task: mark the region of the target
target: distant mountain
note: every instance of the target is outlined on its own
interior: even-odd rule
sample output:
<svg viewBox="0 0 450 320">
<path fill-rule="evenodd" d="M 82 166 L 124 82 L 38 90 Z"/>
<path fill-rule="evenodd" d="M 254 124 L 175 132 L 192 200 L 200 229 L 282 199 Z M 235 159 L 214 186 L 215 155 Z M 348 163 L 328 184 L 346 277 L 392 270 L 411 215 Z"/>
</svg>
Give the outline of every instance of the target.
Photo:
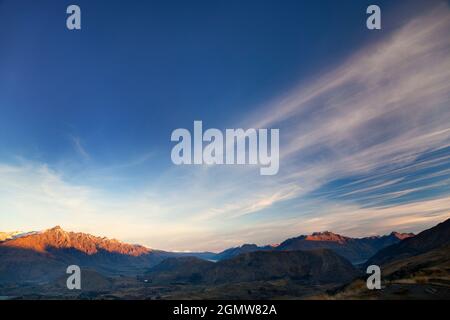
<svg viewBox="0 0 450 320">
<path fill-rule="evenodd" d="M 360 238 L 352 238 L 326 231 L 327 232 L 317 232 L 310 235 L 304 235 L 286 240 L 276 247 L 276 251 L 309 250 L 322 248 L 331 250 L 355 264 L 364 262 L 382 248 L 400 242 L 401 240 L 414 236 L 410 233 L 401 233 L 393 232 L 389 235 Z"/>
<path fill-rule="evenodd" d="M 18 238 L 29 235 L 37 233 L 37 232 L 34 231 L 30 232 L 12 231 L 14 232 L 0 232 L 0 242 L 4 241 Z"/>
<path fill-rule="evenodd" d="M 68 265 L 75 264 L 81 267 L 88 267 L 106 274 L 125 274 L 136 273 L 160 262 L 171 254 L 160 251 L 152 250 L 139 245 L 132 245 L 109 239 L 82 233 L 67 232 L 59 227 L 55 227 L 42 232 L 11 239 L 0 243 L 0 283 L 11 282 L 44 282 L 63 275 Z"/>
<path fill-rule="evenodd" d="M 17 234 L 20 233 L 16 231 L 14 232 L 0 232 L 0 241 L 3 241 L 11 239 Z"/>
<path fill-rule="evenodd" d="M 203 252 L 167 252 L 170 256 L 175 257 L 194 257 L 199 258 L 205 260 L 213 261 L 217 261 L 217 255 L 219 254 L 212 252 L 205 251 Z"/>
<path fill-rule="evenodd" d="M 370 253 L 380 248 L 380 252 L 373 255 L 367 263 L 377 263 L 382 267 L 383 283 L 388 289 L 382 291 L 395 297 L 406 284 L 410 285 L 414 297 L 428 297 L 427 288 L 421 284 L 425 281 L 431 288 L 431 294 L 447 298 L 450 294 L 448 270 L 450 270 L 449 220 L 417 235 L 393 233 L 389 235 L 363 238 L 351 238 L 329 232 L 320 232 L 289 239 L 276 246 L 260 246 L 249 244 L 229 249 L 217 254 L 209 252 L 166 252 L 83 233 L 67 232 L 58 227 L 39 232 L 9 234 L 0 244 L 0 296 L 33 297 L 78 297 L 79 293 L 69 292 L 65 286 L 67 265 L 78 264 L 83 270 L 84 278 L 83 287 L 93 292 L 82 292 L 79 298 L 160 298 L 169 297 L 188 298 L 192 297 L 245 298 L 303 297 L 338 290 L 346 283 L 351 282 L 339 295 L 355 298 L 366 295 L 371 297 L 380 293 L 368 292 L 363 277 L 352 282 L 362 274 L 352 263 L 366 259 Z"/>
<path fill-rule="evenodd" d="M 276 246 L 271 245 L 263 246 L 258 246 L 255 244 L 245 244 L 239 247 L 229 248 L 209 258 L 215 260 L 223 260 L 232 258 L 244 253 L 260 251 L 289 251 L 302 250 L 325 249 L 329 249 L 344 257 L 354 264 L 363 263 L 381 249 L 388 246 L 399 242 L 404 239 L 414 236 L 412 233 L 403 233 L 393 232 L 389 235 L 360 238 L 352 238 L 344 236 L 327 231 L 323 232 L 316 232 L 309 235 L 303 235 L 289 239 Z"/>
<path fill-rule="evenodd" d="M 255 244 L 244 244 L 244 245 L 227 249 L 217 254 L 214 258 L 216 260 L 222 260 L 229 259 L 244 253 L 248 253 L 258 251 L 264 251 L 273 250 L 274 248 L 275 247 L 269 245 L 267 246 L 258 246 Z"/>
<path fill-rule="evenodd" d="M 184 283 L 189 284 L 220 284 L 287 279 L 300 281 L 306 284 L 341 283 L 349 281 L 358 275 L 358 271 L 348 261 L 329 250 L 321 250 L 285 252 L 269 251 L 258 251 L 241 254 L 236 257 L 214 263 L 192 257 L 176 258 L 169 258 L 149 270 L 144 276 L 153 283 L 170 284 Z"/>
<path fill-rule="evenodd" d="M 285 241 L 278 246 L 259 246 L 252 244 L 246 244 L 240 247 L 232 248 L 217 254 L 209 252 L 191 253 L 181 253 L 153 250 L 140 245 L 127 244 L 117 240 L 98 237 L 83 233 L 67 232 L 58 226 L 41 232 L 21 233 L 2 233 L 5 240 L 0 242 L 0 282 L 22 281 L 43 282 L 65 275 L 65 271 L 68 265 L 75 264 L 91 269 L 106 275 L 115 275 L 119 274 L 136 275 L 170 257 L 196 257 L 206 260 L 223 261 L 237 257 L 242 254 L 264 251 L 293 251 L 300 250 L 329 249 L 353 263 L 364 261 L 378 250 L 412 235 L 393 233 L 387 236 L 357 239 L 346 237 L 329 232 L 315 233 L 311 235 L 294 238 Z"/>
<path fill-rule="evenodd" d="M 366 265 L 376 264 L 377 265 L 383 265 L 395 261 L 415 256 L 440 248 L 450 245 L 450 219 L 447 220 L 439 224 L 432 228 L 426 230 L 411 238 L 407 238 L 396 244 L 387 247 L 381 250 L 372 257 L 366 262 Z"/>
<path fill-rule="evenodd" d="M 3 243 L 2 246 L 5 247 L 25 249 L 32 250 L 36 252 L 45 253 L 50 250 L 65 249 L 74 249 L 85 254 L 90 255 L 96 254 L 102 251 L 132 256 L 139 256 L 150 253 L 152 251 L 144 246 L 126 244 L 114 239 L 102 238 L 83 233 L 66 232 L 61 227 L 57 226 L 40 233 L 36 233 L 13 239 Z"/>
</svg>

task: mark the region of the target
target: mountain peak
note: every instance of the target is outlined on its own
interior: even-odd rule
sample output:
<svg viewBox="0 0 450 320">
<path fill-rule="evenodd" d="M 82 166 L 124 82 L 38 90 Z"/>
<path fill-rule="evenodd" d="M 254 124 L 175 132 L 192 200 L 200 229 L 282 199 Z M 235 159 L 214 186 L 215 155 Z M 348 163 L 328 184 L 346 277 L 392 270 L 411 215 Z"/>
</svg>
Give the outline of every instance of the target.
<svg viewBox="0 0 450 320">
<path fill-rule="evenodd" d="M 22 237 L 38 233 L 39 232 L 34 231 L 26 232 L 18 231 L 15 231 L 11 232 L 0 232 L 0 242 L 7 241 L 12 239 L 16 239 Z"/>
<path fill-rule="evenodd" d="M 124 243 L 114 239 L 109 239 L 105 237 L 99 237 L 84 233 L 66 232 L 59 225 L 41 232 L 23 236 L 23 237 L 11 239 L 3 243 L 4 246 L 14 247 L 31 250 L 39 252 L 45 252 L 49 249 L 75 249 L 89 255 L 95 254 L 102 250 L 110 253 L 115 253 L 134 256 L 138 256 L 149 253 L 151 250 L 143 246 Z"/>
<path fill-rule="evenodd" d="M 415 236 L 415 234 L 413 233 L 398 233 L 400 232 L 393 231 L 390 235 L 397 238 L 401 240 Z"/>
<path fill-rule="evenodd" d="M 347 241 L 349 239 L 348 238 L 332 232 L 326 231 L 322 232 L 315 232 L 305 237 L 305 240 L 312 241 L 329 241 L 342 243 Z"/>
<path fill-rule="evenodd" d="M 62 227 L 58 225 L 54 227 L 46 230 L 44 232 L 62 233 L 66 233 L 66 231 L 62 229 Z"/>
<path fill-rule="evenodd" d="M 255 248 L 259 247 L 255 244 L 251 244 L 248 243 L 244 244 L 238 248 L 246 249 L 247 248 Z"/>
</svg>

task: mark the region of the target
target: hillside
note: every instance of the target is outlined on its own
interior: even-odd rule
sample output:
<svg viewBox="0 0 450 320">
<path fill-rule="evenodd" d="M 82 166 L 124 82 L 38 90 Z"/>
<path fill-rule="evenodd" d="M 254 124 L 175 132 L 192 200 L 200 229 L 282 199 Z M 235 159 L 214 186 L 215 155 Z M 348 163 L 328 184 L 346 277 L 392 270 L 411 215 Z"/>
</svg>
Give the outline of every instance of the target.
<svg viewBox="0 0 450 320">
<path fill-rule="evenodd" d="M 306 252 L 300 251 L 285 252 L 269 251 L 261 251 L 246 253 L 233 258 L 213 263 L 194 258 L 171 258 L 152 268 L 144 276 L 154 283 L 173 283 L 202 284 L 217 284 L 275 280 L 285 278 L 310 284 L 329 283 L 342 283 L 350 280 L 358 274 L 357 270 L 347 261 L 330 250 L 315 250 Z"/>
</svg>

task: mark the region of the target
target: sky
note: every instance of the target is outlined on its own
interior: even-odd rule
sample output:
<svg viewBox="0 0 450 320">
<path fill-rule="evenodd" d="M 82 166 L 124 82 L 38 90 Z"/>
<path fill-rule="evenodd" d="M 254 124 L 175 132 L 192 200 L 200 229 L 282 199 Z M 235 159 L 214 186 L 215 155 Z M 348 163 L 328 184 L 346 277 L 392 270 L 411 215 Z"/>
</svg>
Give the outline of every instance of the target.
<svg viewBox="0 0 450 320">
<path fill-rule="evenodd" d="M 86 232 L 160 249 L 183 251 L 220 250 L 245 243 L 269 244 L 306 233 L 328 230 L 355 237 L 389 233 L 393 231 L 419 232 L 450 217 L 450 11 L 448 1 L 377 1 L 382 13 L 382 30 L 366 29 L 366 8 L 374 1 L 202 1 L 56 1 L 0 0 L 0 231 L 44 229 L 59 225 L 68 230 Z M 276 176 L 261 176 L 256 166 L 175 166 L 171 160 L 171 132 L 178 128 L 193 129 L 194 120 L 202 120 L 204 128 L 276 128 L 280 130 L 280 169 Z M 72 3 L 81 6 L 82 30 L 70 31 L 66 28 L 66 7 Z"/>
</svg>

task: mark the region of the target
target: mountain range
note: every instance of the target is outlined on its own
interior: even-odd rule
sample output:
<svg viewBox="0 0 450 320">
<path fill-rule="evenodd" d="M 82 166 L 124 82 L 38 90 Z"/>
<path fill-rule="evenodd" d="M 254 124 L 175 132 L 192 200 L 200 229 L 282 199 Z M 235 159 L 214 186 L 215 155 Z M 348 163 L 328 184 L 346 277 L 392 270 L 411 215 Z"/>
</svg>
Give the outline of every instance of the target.
<svg viewBox="0 0 450 320">
<path fill-rule="evenodd" d="M 124 243 L 117 240 L 94 236 L 89 234 L 64 231 L 61 227 L 57 226 L 41 232 L 15 233 L 0 243 L 0 282 L 41 282 L 50 281 L 64 274 L 66 265 L 75 264 L 85 268 L 90 268 L 107 275 L 134 275 L 139 274 L 169 257 L 194 257 L 205 260 L 220 261 L 234 258 L 242 254 L 263 251 L 271 251 L 275 252 L 304 250 L 329 249 L 353 263 L 362 262 L 378 250 L 413 235 L 409 234 L 391 233 L 390 235 L 357 239 L 346 237 L 329 232 L 317 233 L 308 236 L 304 235 L 284 241 L 279 245 L 258 246 L 254 244 L 246 244 L 242 246 L 228 249 L 216 254 L 211 252 L 191 253 L 181 253 L 150 249 L 143 246 Z"/>
<path fill-rule="evenodd" d="M 293 251 L 302 250 L 327 249 L 331 250 L 355 264 L 362 263 L 372 256 L 381 249 L 399 242 L 404 239 L 414 236 L 414 233 L 403 233 L 393 232 L 389 235 L 358 238 L 353 238 L 344 236 L 327 231 L 323 232 L 316 232 L 310 235 L 304 235 L 286 240 L 277 245 L 258 246 L 254 244 L 245 244 L 241 247 L 231 248 L 223 251 L 217 254 L 213 259 L 220 260 L 228 259 L 243 253 L 258 251 Z"/>
<path fill-rule="evenodd" d="M 43 282 L 50 281 L 64 274 L 68 265 L 76 264 L 81 267 L 92 268 L 102 273 L 110 275 L 119 274 L 135 274 L 161 261 L 170 254 L 162 251 L 152 250 L 143 246 L 127 244 L 117 240 L 98 237 L 83 233 L 67 232 L 58 226 L 41 232 L 36 232 L 0 242 L 0 282 Z"/>
<path fill-rule="evenodd" d="M 31 294 L 57 297 L 68 294 L 65 285 L 67 265 L 78 264 L 83 270 L 84 284 L 90 290 L 81 292 L 91 298 L 125 297 L 130 298 L 187 298 L 191 297 L 206 298 L 254 298 L 297 297 L 331 290 L 337 296 L 351 297 L 355 286 L 361 289 L 366 267 L 371 264 L 381 265 L 386 280 L 405 279 L 414 274 L 427 274 L 445 284 L 449 277 L 450 219 L 417 235 L 393 232 L 389 235 L 360 238 L 350 238 L 330 232 L 318 232 L 289 239 L 277 245 L 260 246 L 247 244 L 219 252 L 181 253 L 158 250 L 83 233 L 68 232 L 59 227 L 37 232 L 12 234 L 0 242 L 0 296 L 18 296 L 27 297 Z M 343 285 L 347 285 L 340 292 L 335 291 Z"/>
<path fill-rule="evenodd" d="M 29 232 L 14 231 L 12 232 L 0 232 L 0 242 L 3 241 L 19 238 L 24 236 L 29 235 L 36 233 L 35 231 Z"/>
</svg>

